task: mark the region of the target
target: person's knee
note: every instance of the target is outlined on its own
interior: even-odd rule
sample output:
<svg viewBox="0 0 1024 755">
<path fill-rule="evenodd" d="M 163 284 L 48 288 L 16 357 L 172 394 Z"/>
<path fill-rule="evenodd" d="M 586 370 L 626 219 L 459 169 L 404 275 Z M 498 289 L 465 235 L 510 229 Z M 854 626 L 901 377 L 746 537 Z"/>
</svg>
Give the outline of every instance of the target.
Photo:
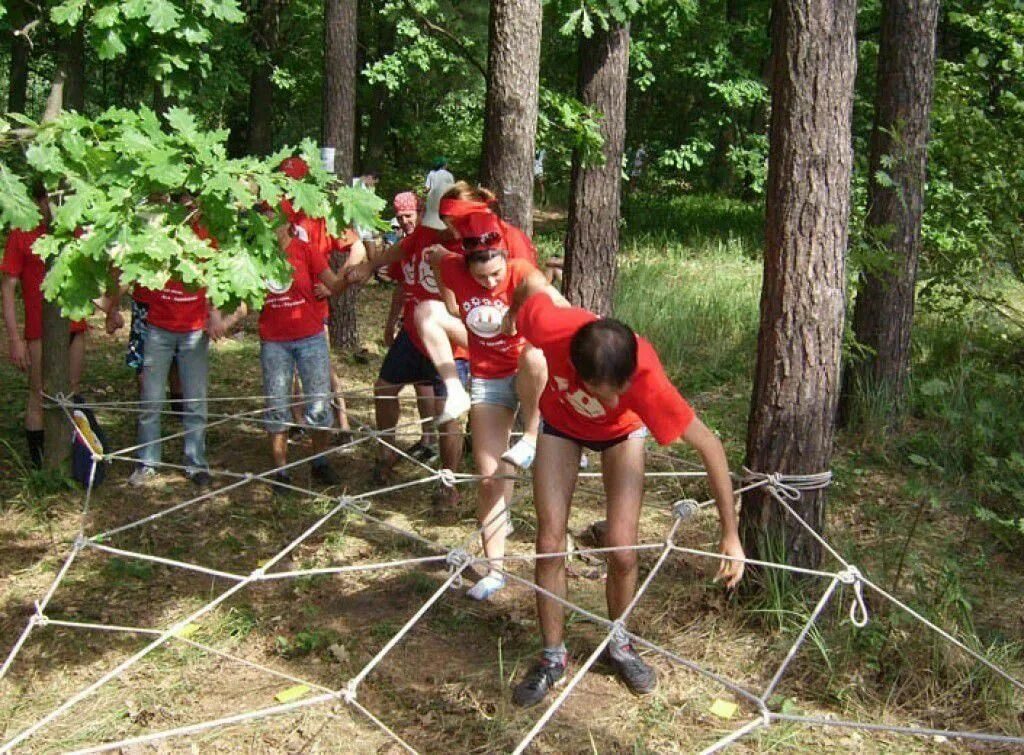
<svg viewBox="0 0 1024 755">
<path fill-rule="evenodd" d="M 491 477 L 486 477 L 479 482 L 481 499 L 484 501 L 492 503 L 500 498 L 503 494 L 504 480 Z"/>
<path fill-rule="evenodd" d="M 608 563 L 609 571 L 616 573 L 627 573 L 632 571 L 637 568 L 638 559 L 635 551 L 631 550 L 615 550 L 608 553 Z M 621 548 L 627 546 L 617 546 Z M 610 545 L 609 547 L 618 547 Z"/>
<path fill-rule="evenodd" d="M 519 371 L 534 375 L 546 373 L 547 366 L 543 351 L 536 348 L 526 349 L 522 352 L 518 361 Z"/>
<path fill-rule="evenodd" d="M 546 554 L 564 552 L 566 544 L 566 537 L 565 532 L 558 528 L 550 528 L 546 529 L 542 527 L 538 530 L 536 541 L 536 549 L 539 554 Z M 542 562 L 551 562 L 551 559 L 542 559 Z"/>
</svg>

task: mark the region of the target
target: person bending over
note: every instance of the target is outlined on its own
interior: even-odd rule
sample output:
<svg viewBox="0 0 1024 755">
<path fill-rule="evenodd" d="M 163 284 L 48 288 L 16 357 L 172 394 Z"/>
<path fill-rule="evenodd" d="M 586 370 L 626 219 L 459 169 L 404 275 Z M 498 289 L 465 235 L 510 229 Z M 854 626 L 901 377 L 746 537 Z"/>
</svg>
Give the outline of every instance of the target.
<svg viewBox="0 0 1024 755">
<path fill-rule="evenodd" d="M 567 592 L 565 559 L 545 556 L 566 551 L 566 531 L 582 448 L 600 452 L 608 526 L 604 546 L 627 548 L 636 544 L 643 492 L 645 459 L 644 440 L 649 431 L 662 446 L 682 439 L 696 450 L 702 458 L 719 512 L 721 531 L 720 552 L 736 560 L 744 557 L 738 534 L 729 469 L 721 442 L 695 415 L 691 407 L 669 381 L 653 347 L 623 323 L 571 306 L 542 281 L 528 280 L 518 288 L 504 324 L 505 332 L 517 333 L 544 352 L 549 375 L 540 403 L 542 425 L 534 468 L 534 500 L 538 521 L 535 574 L 537 585 L 564 599 Z M 568 655 L 564 644 L 564 610 L 560 603 L 537 593 L 537 606 L 543 645 L 543 655 L 513 690 L 514 704 L 532 707 L 565 678 Z M 609 552 L 606 596 L 609 618 L 619 619 L 635 595 L 638 571 L 636 551 L 618 550 Z M 634 693 L 647 694 L 657 686 L 656 671 L 642 660 L 623 632 L 614 634 L 607 657 L 621 679 Z M 743 561 L 723 560 L 717 575 L 731 589 L 743 575 Z"/>
</svg>

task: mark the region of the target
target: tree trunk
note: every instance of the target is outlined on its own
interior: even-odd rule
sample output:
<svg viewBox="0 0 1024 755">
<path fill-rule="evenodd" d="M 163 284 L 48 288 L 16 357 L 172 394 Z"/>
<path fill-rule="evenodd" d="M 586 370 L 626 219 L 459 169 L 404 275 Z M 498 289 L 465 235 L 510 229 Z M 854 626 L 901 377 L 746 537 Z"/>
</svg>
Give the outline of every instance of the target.
<svg viewBox="0 0 1024 755">
<path fill-rule="evenodd" d="M 277 48 L 279 5 L 277 0 L 260 0 L 254 4 L 250 21 L 252 41 L 259 59 L 250 75 L 250 82 L 248 110 L 247 149 L 248 153 L 262 156 L 270 153 L 273 149 L 274 89 L 272 78 L 274 67 L 274 56 Z"/>
<path fill-rule="evenodd" d="M 63 94 L 63 109 L 84 112 L 86 100 L 85 39 L 85 23 L 80 23 L 65 40 L 64 55 L 65 59 L 64 64 L 66 76 Z"/>
<path fill-rule="evenodd" d="M 854 312 L 854 335 L 875 353 L 854 365 L 845 399 L 853 399 L 866 390 L 890 399 L 893 419 L 900 413 L 909 369 L 909 356 L 924 197 L 930 115 L 935 57 L 935 40 L 939 0 L 883 0 L 876 100 L 876 120 L 870 141 L 868 204 L 866 236 L 884 246 L 888 267 L 862 271 Z M 879 170 L 887 173 L 893 184 L 887 187 L 874 180 Z"/>
<path fill-rule="evenodd" d="M 597 29 L 591 38 L 580 38 L 579 91 L 582 102 L 602 112 L 601 132 L 604 139 L 603 164 L 596 167 L 584 167 L 578 150 L 573 157 L 568 231 L 565 245 L 565 293 L 570 302 L 603 315 L 611 313 L 616 275 L 616 262 L 619 246 L 621 167 L 625 138 L 625 120 L 630 32 L 628 23 L 605 31 Z"/>
<path fill-rule="evenodd" d="M 787 474 L 816 473 L 830 468 L 839 384 L 845 301 L 845 254 L 847 243 L 851 169 L 851 119 L 855 66 L 855 0 L 775 0 L 773 7 L 770 147 L 766 215 L 766 245 L 756 372 L 748 430 L 746 464 L 752 471 Z M 740 525 L 748 556 L 780 558 L 791 564 L 813 567 L 821 563 L 820 545 L 761 489 L 745 495 Z M 793 506 L 810 526 L 821 533 L 825 523 L 824 491 L 806 492 Z"/>
<path fill-rule="evenodd" d="M 29 68 L 30 45 L 28 40 L 25 36 L 14 34 L 24 26 L 27 21 L 25 5 L 20 0 L 10 3 L 9 9 L 12 32 L 10 44 L 10 65 L 7 112 L 24 113 L 26 109 Z"/>
<path fill-rule="evenodd" d="M 335 171 L 340 181 L 351 181 L 355 155 L 356 80 L 358 0 L 325 0 L 325 30 L 323 124 L 323 146 L 335 149 Z M 329 329 L 332 346 L 339 348 L 358 348 L 359 340 L 355 303 L 355 289 L 349 289 L 346 293 L 331 299 Z"/>
<path fill-rule="evenodd" d="M 42 314 L 43 335 L 42 340 L 43 393 L 53 397 L 69 394 L 69 355 L 70 323 L 62 314 L 59 306 L 44 298 Z M 43 424 L 44 434 L 44 468 L 55 471 L 62 471 L 70 453 L 71 429 L 63 410 L 51 402 L 44 400 Z M 41 121 L 45 123 L 56 118 L 62 110 L 67 90 L 68 75 L 62 66 L 55 74 Z"/>
<path fill-rule="evenodd" d="M 490 11 L 488 73 L 482 183 L 496 192 L 504 219 L 532 235 L 533 173 L 538 108 L 542 15 L 541 0 L 493 0 Z"/>
</svg>

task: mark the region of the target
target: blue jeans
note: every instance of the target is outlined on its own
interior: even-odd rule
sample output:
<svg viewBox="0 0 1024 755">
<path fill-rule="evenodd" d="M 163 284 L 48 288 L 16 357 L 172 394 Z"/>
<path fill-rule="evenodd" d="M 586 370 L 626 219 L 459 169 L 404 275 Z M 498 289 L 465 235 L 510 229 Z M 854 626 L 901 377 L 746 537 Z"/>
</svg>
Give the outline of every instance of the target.
<svg viewBox="0 0 1024 755">
<path fill-rule="evenodd" d="M 284 432 L 291 420 L 292 391 L 293 375 L 297 367 L 305 401 L 305 420 L 310 427 L 326 429 L 332 427 L 333 419 L 330 404 L 330 355 L 325 335 L 321 332 L 307 338 L 284 342 L 272 341 L 261 341 L 260 359 L 263 375 L 264 394 L 267 398 L 264 420 L 265 429 L 271 433 Z"/>
<path fill-rule="evenodd" d="M 202 330 L 181 333 L 165 330 L 149 323 L 145 337 L 142 377 L 142 399 L 144 403 L 138 426 L 138 443 L 146 445 L 139 449 L 138 458 L 143 464 L 160 462 L 161 458 L 161 410 L 165 402 L 169 372 L 172 360 L 177 360 L 182 389 L 182 421 L 184 428 L 184 463 L 190 475 L 208 468 L 205 453 L 205 436 L 207 420 L 208 335 Z"/>
</svg>

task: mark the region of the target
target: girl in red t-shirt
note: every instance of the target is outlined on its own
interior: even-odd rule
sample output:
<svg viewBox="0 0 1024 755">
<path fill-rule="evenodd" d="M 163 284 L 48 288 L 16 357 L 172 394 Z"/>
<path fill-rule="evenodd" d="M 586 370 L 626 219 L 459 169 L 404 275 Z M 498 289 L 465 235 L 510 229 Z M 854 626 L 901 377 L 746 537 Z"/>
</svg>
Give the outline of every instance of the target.
<svg viewBox="0 0 1024 755">
<path fill-rule="evenodd" d="M 512 488 L 510 460 L 527 467 L 532 461 L 539 421 L 538 399 L 547 376 L 542 353 L 526 344 L 522 337 L 504 335 L 501 331 L 502 321 L 516 287 L 532 276 L 544 277 L 529 261 L 509 258 L 508 251 L 500 246 L 502 241 L 493 215 L 477 215 L 461 227 L 473 241 L 461 254 L 435 250 L 430 261 L 438 271 L 438 278 L 451 294 L 461 322 L 467 333 L 471 378 L 470 426 L 474 440 L 473 453 L 477 472 L 483 478 L 479 486 L 477 512 L 481 527 L 483 547 L 492 569 L 466 594 L 477 600 L 487 599 L 505 585 L 501 571 Z M 521 398 L 525 435 L 518 445 L 521 456 L 508 459 L 510 436 Z"/>
</svg>

